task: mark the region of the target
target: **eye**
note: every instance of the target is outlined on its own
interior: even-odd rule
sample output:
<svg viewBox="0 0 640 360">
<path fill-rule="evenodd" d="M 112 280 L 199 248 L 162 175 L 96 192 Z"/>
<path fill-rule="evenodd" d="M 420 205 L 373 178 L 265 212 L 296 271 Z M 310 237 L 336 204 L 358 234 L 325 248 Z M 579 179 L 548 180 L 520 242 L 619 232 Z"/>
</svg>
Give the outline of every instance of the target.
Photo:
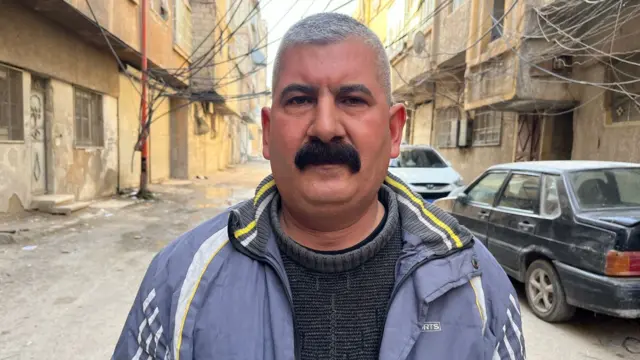
<svg viewBox="0 0 640 360">
<path fill-rule="evenodd" d="M 311 97 L 307 96 L 297 96 L 291 98 L 287 100 L 285 104 L 288 105 L 300 106 L 301 105 L 311 104 L 313 103 L 313 99 Z"/>
<path fill-rule="evenodd" d="M 367 103 L 364 99 L 357 97 L 345 97 L 341 102 L 348 106 L 353 106 L 366 105 Z"/>
</svg>

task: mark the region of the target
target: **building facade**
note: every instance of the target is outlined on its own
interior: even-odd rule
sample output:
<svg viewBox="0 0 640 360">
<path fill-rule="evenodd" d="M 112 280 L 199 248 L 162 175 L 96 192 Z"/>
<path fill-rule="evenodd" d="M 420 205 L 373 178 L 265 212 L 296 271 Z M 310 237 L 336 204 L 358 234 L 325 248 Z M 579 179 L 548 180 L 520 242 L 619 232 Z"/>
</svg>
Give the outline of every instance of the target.
<svg viewBox="0 0 640 360">
<path fill-rule="evenodd" d="M 497 163 L 534 160 L 585 159 L 640 162 L 640 150 L 635 141 L 640 130 L 637 80 L 640 75 L 638 57 L 639 41 L 632 35 L 639 25 L 637 5 L 617 1 L 593 4 L 581 1 L 522 0 L 396 0 L 389 3 L 386 37 L 381 37 L 385 42 L 392 66 L 392 85 L 395 99 L 407 105 L 409 117 L 405 131 L 405 142 L 417 144 L 429 144 L 438 148 L 465 178 L 468 183 L 489 166 Z M 359 10 L 376 6 L 380 1 L 361 1 Z"/>
<path fill-rule="evenodd" d="M 142 32 L 142 0 L 0 0 L 0 213 L 31 209 L 61 198 L 79 203 L 114 194 L 119 189 L 138 188 L 140 179 Z M 260 147 L 259 110 L 266 100 L 250 95 L 266 91 L 265 51 L 254 49 L 266 43 L 266 27 L 255 0 L 249 2 L 170 0 L 148 0 L 147 28 L 149 112 L 148 137 L 148 169 L 150 182 L 162 182 L 170 178 L 186 179 L 214 174 L 232 164 L 243 162 Z M 228 16 L 241 3 L 233 17 Z"/>
<path fill-rule="evenodd" d="M 116 59 L 133 68 L 140 68 L 140 5 L 138 1 L 124 0 L 101 1 L 71 0 L 66 1 L 4 0 L 0 2 L 0 185 L 0 212 L 16 211 L 37 206 L 37 199 L 45 195 L 57 195 L 81 201 L 113 194 L 127 178 L 124 154 L 130 159 L 135 142 L 126 145 L 126 136 L 120 134 L 127 126 L 127 120 L 139 125 L 139 98 L 136 106 L 127 107 L 122 104 L 129 95 L 127 86 L 140 89 L 134 76 L 126 72 Z M 174 23 L 171 19 L 173 1 L 152 1 L 149 17 L 149 69 L 176 68 L 187 59 L 174 42 Z M 165 72 L 160 78 L 174 86 L 185 86 L 184 82 Z M 152 163 L 152 170 L 161 173 L 158 163 Z M 155 146 L 162 147 L 160 139 L 151 139 Z"/>
</svg>

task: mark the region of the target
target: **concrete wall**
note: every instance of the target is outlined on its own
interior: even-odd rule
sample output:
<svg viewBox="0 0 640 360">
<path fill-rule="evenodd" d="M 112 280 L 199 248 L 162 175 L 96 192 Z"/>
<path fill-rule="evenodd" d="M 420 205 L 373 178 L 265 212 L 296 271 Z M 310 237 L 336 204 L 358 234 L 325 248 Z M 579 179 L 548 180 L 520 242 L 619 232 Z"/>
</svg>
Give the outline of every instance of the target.
<svg viewBox="0 0 640 360">
<path fill-rule="evenodd" d="M 435 29 L 434 53 L 436 57 L 435 60 L 439 65 L 451 59 L 460 52 L 464 52 L 468 45 L 467 43 L 469 32 L 469 25 L 471 0 L 466 0 L 454 10 L 450 12 L 446 10 L 436 13 L 436 22 L 437 29 Z"/>
<path fill-rule="evenodd" d="M 516 117 L 515 113 L 505 113 L 503 120 L 501 142 L 499 146 L 487 146 L 464 148 L 453 148 L 439 149 L 439 152 L 448 160 L 452 162 L 454 169 L 460 173 L 464 180 L 465 184 L 469 184 L 474 179 L 489 167 L 496 164 L 509 162 L 513 161 L 514 151 L 514 139 L 516 132 Z"/>
<path fill-rule="evenodd" d="M 573 127 L 574 133 L 572 159 L 579 160 L 589 159 L 594 160 L 607 160 L 640 162 L 640 147 L 637 142 L 640 137 L 640 122 L 611 124 L 611 110 L 608 101 L 608 94 L 601 89 L 593 86 L 581 86 L 579 93 L 581 106 L 574 111 Z M 605 68 L 601 65 L 596 65 L 589 67 L 576 69 L 575 78 L 592 82 L 606 83 Z"/>
<path fill-rule="evenodd" d="M 423 144 L 430 145 L 431 143 L 432 130 L 433 120 L 432 118 L 433 114 L 433 102 L 428 103 L 417 107 L 414 113 L 413 125 L 412 134 L 412 144 Z"/>
<path fill-rule="evenodd" d="M 77 200 L 86 200 L 115 193 L 117 185 L 117 162 L 118 158 L 117 135 L 117 99 L 103 94 L 104 142 L 104 147 L 78 147 L 74 145 L 74 105 L 73 86 L 63 82 L 52 80 L 51 85 L 53 92 L 54 118 L 52 126 L 52 145 L 54 164 L 54 186 L 56 193 L 75 195 Z"/>
<path fill-rule="evenodd" d="M 138 137 L 140 117 L 140 96 L 138 92 L 140 87 L 138 83 L 133 83 L 124 75 L 120 75 L 120 95 L 118 99 L 119 114 L 118 137 L 119 159 L 119 178 L 118 185 L 121 189 L 136 188 L 139 186 L 140 174 L 140 152 L 134 152 L 134 147 L 137 141 Z"/>
<path fill-rule="evenodd" d="M 125 42 L 135 50 L 140 51 L 140 1 L 124 0 L 92 0 L 91 5 L 100 23 L 109 31 Z M 148 55 L 150 60 L 162 67 L 177 68 L 184 64 L 185 54 L 173 45 L 173 31 L 175 10 L 174 5 L 174 0 L 167 0 L 170 10 L 169 16 L 165 21 L 149 4 L 148 23 Z M 65 0 L 88 17 L 93 18 L 85 0 Z"/>
<path fill-rule="evenodd" d="M 188 131 L 189 135 L 188 141 L 189 147 L 189 177 L 214 175 L 218 171 L 224 170 L 230 164 L 231 156 L 231 147 L 232 141 L 229 122 L 222 115 L 216 114 L 206 114 L 207 123 L 212 124 L 210 132 L 198 136 L 195 132 L 195 121 L 189 121 L 189 127 Z"/>
<path fill-rule="evenodd" d="M 78 37 L 34 12 L 12 1 L 3 1 L 0 13 L 0 61 L 57 79 L 82 86 L 114 97 L 118 97 L 118 66 L 113 55 L 101 51 L 85 43 L 80 41 Z"/>
<path fill-rule="evenodd" d="M 28 207 L 31 200 L 31 167 L 24 164 L 31 164 L 30 137 L 26 135 L 30 133 L 30 122 L 28 121 L 30 113 L 29 105 L 29 101 L 23 101 L 23 115 L 25 127 L 24 130 L 25 137 L 24 141 L 6 142 L 0 141 L 0 213 L 5 212 L 16 212 Z M 29 73 L 22 72 L 23 88 L 23 99 L 28 99 L 30 95 L 30 91 L 31 77 Z"/>
<path fill-rule="evenodd" d="M 170 119 L 169 115 L 170 109 L 170 102 L 168 98 L 162 96 L 156 103 L 150 128 L 149 143 L 149 178 L 151 182 L 156 183 L 161 182 L 170 178 Z"/>
</svg>

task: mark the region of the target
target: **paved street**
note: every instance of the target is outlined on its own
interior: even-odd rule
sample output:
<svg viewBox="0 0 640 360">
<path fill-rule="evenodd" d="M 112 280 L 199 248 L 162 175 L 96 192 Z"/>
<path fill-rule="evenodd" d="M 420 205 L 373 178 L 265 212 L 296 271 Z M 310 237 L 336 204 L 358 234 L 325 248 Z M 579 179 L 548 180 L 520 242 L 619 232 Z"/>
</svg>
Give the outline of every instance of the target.
<svg viewBox="0 0 640 360">
<path fill-rule="evenodd" d="M 108 359 L 144 272 L 154 254 L 181 233 L 216 214 L 229 205 L 251 196 L 255 185 L 269 170 L 267 162 L 254 162 L 234 168 L 211 179 L 196 180 L 191 184 L 171 183 L 154 187 L 161 201 L 137 203 L 122 209 L 117 209 L 126 199 L 97 204 L 92 208 L 69 217 L 53 217 L 41 215 L 20 220 L 30 230 L 24 233 L 29 239 L 16 244 L 0 245 L 0 360 L 53 359 Z M 540 321 L 523 305 L 523 319 L 529 359 L 600 359 L 640 359 L 640 342 L 626 337 L 640 338 L 640 323 L 583 313 L 571 324 L 552 325 Z"/>
</svg>

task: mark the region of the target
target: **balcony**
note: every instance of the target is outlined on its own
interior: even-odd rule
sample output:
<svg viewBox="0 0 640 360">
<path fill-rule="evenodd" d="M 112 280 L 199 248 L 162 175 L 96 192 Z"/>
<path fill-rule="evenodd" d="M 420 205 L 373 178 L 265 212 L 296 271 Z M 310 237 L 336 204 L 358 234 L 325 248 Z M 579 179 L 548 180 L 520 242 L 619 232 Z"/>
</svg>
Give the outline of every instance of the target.
<svg viewBox="0 0 640 360">
<path fill-rule="evenodd" d="M 123 63 L 141 70 L 140 35 L 140 8 L 136 1 L 126 0 L 114 0 L 113 8 L 117 8 L 118 13 L 117 18 L 112 12 L 112 7 L 106 7 L 107 2 L 91 0 L 91 6 L 99 23 L 103 27 L 104 35 L 96 24 L 89 8 L 84 0 L 20 0 L 21 4 L 35 11 L 40 15 L 47 18 L 101 50 L 111 53 L 110 45 Z M 156 76 L 176 88 L 182 88 L 187 85 L 185 79 L 177 77 L 169 72 L 164 68 L 177 68 L 184 64 L 184 57 L 178 55 L 172 46 L 172 26 L 171 21 L 164 21 L 150 9 L 148 35 L 149 33 L 149 50 L 148 67 Z"/>
</svg>

